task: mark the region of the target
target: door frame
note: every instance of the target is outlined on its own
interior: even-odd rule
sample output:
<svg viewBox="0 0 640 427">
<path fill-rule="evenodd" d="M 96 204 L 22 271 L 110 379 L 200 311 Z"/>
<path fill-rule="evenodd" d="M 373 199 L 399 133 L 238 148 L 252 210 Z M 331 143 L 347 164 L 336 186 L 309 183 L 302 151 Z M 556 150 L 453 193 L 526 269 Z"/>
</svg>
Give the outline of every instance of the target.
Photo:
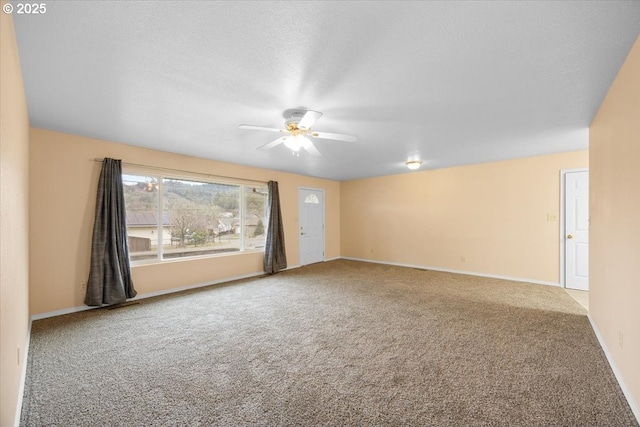
<svg viewBox="0 0 640 427">
<path fill-rule="evenodd" d="M 560 189 L 560 232 L 559 236 L 560 246 L 560 278 L 559 283 L 562 288 L 566 288 L 565 248 L 565 226 L 566 218 L 565 197 L 566 175 L 567 173 L 582 172 L 589 172 L 589 167 L 581 168 L 564 169 L 560 170 L 560 176 L 561 180 Z"/>
<path fill-rule="evenodd" d="M 299 260 L 298 264 L 302 267 L 301 261 L 300 226 L 300 212 L 303 201 L 302 201 L 300 196 L 301 190 L 305 190 L 316 191 L 322 193 L 322 252 L 323 254 L 321 263 L 326 261 L 326 226 L 325 228 L 326 220 L 326 197 L 325 190 L 321 188 L 305 187 L 298 187 L 298 224 L 297 228 L 298 238 L 298 254 Z"/>
</svg>

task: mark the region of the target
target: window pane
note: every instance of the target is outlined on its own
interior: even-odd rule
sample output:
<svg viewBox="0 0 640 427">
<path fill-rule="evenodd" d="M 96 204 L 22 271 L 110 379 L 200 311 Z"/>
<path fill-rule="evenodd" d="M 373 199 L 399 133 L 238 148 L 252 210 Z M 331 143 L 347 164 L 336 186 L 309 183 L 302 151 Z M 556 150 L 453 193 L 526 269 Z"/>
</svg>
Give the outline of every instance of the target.
<svg viewBox="0 0 640 427">
<path fill-rule="evenodd" d="M 240 186 L 223 184 L 218 184 L 181 179 L 163 178 L 163 211 L 170 224 L 169 243 L 163 246 L 163 259 L 240 251 Z"/>
<path fill-rule="evenodd" d="M 123 175 L 123 181 L 126 215 L 127 232 L 130 260 L 134 261 L 157 258 L 158 250 L 158 194 L 157 179 L 151 176 Z M 168 232 L 168 224 L 165 219 L 164 226 Z"/>
<path fill-rule="evenodd" d="M 266 217 L 267 187 L 252 187 L 246 186 L 244 199 L 245 203 L 244 211 L 245 241 L 245 249 L 250 250 L 263 249 L 265 244 L 266 228 L 267 224 Z"/>
<path fill-rule="evenodd" d="M 310 194 L 306 196 L 304 203 L 309 204 L 319 204 L 319 200 L 317 196 L 314 194 Z"/>
</svg>

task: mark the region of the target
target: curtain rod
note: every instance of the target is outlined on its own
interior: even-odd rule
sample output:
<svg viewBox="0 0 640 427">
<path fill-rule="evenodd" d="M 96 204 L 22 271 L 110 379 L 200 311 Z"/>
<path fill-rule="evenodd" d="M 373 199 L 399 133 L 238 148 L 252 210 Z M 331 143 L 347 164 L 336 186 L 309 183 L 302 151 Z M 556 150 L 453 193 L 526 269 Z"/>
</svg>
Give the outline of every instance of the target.
<svg viewBox="0 0 640 427">
<path fill-rule="evenodd" d="M 158 170 L 163 171 L 169 171 L 182 173 L 189 174 L 193 174 L 205 176 L 211 178 L 218 178 L 239 181 L 250 183 L 256 183 L 264 185 L 267 185 L 267 182 L 227 176 L 216 175 L 199 172 L 188 171 L 184 170 L 168 168 L 138 164 L 121 161 L 123 165 L 128 166 L 139 167 Z M 102 163 L 105 158 L 94 158 L 93 161 Z"/>
</svg>

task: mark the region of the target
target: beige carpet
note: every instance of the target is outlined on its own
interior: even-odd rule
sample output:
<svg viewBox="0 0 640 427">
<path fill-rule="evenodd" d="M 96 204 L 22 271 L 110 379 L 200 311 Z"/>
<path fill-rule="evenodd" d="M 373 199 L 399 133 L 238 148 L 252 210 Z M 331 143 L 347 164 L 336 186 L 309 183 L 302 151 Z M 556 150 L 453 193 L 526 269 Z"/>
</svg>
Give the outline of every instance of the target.
<svg viewBox="0 0 640 427">
<path fill-rule="evenodd" d="M 395 426 L 637 426 L 586 317 L 586 311 L 561 288 L 341 260 L 304 267 L 268 277 L 242 281 L 145 300 L 140 304 L 112 310 L 95 310 L 33 322 L 21 426 Z"/>
</svg>

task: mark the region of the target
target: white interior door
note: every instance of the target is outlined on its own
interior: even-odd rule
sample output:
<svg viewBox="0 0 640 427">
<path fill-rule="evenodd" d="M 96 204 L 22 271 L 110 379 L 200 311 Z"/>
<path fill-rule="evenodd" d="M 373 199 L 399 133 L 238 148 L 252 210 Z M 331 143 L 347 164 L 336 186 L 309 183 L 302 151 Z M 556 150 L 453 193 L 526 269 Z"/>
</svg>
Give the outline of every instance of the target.
<svg viewBox="0 0 640 427">
<path fill-rule="evenodd" d="M 565 173 L 564 203 L 565 211 L 564 225 L 565 269 L 565 288 L 584 290 L 589 290 L 589 271 L 588 267 L 589 245 L 589 178 L 588 171 L 578 171 Z"/>
<path fill-rule="evenodd" d="M 300 265 L 305 265 L 324 261 L 324 248 L 325 244 L 324 227 L 324 191 L 317 189 L 299 188 L 299 259 Z"/>
</svg>

